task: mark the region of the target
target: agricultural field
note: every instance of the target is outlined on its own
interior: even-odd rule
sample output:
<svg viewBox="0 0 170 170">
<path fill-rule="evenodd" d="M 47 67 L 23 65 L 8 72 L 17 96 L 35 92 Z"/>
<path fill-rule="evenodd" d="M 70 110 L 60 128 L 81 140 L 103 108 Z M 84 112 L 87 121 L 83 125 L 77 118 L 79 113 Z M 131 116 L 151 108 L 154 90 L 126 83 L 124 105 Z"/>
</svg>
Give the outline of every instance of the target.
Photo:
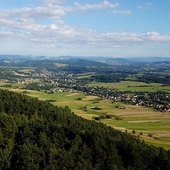
<svg viewBox="0 0 170 170">
<path fill-rule="evenodd" d="M 66 67 L 67 65 L 68 64 L 56 63 L 55 62 L 55 66 L 59 68 L 60 67 Z"/>
<path fill-rule="evenodd" d="M 140 106 L 136 106 L 127 104 L 123 104 L 119 102 L 115 102 L 113 103 L 109 100 L 100 98 L 96 96 L 86 95 L 80 92 L 68 92 L 70 91 L 59 92 L 52 94 L 48 94 L 41 91 L 28 90 L 20 89 L 11 89 L 10 90 L 17 92 L 23 93 L 30 96 L 35 97 L 41 100 L 45 100 L 50 102 L 55 105 L 63 107 L 66 106 L 70 107 L 73 112 L 78 115 L 86 119 L 91 120 L 99 121 L 118 130 L 134 135 L 145 141 L 149 144 L 153 144 L 154 145 L 163 147 L 166 149 L 170 149 L 170 113 L 164 113 Z M 103 119 L 94 119 L 101 117 Z M 105 117 L 109 114 L 109 118 Z"/>
<path fill-rule="evenodd" d="M 140 92 L 150 92 L 163 91 L 170 92 L 170 85 L 166 85 L 166 86 L 162 84 L 158 83 L 147 83 L 143 82 L 129 81 L 120 81 L 122 82 L 114 83 L 108 83 L 96 82 L 92 82 L 88 84 L 91 86 L 106 87 L 110 87 L 120 90 L 118 91 L 123 91 Z"/>
<path fill-rule="evenodd" d="M 100 122 L 126 133 L 129 133 L 145 141 L 149 144 L 153 144 L 157 146 L 161 146 L 167 149 L 170 149 L 170 104 L 170 84 L 169 63 L 157 63 L 153 64 L 143 63 L 139 64 L 137 68 L 135 64 L 115 65 L 114 63 L 113 66 L 109 63 L 108 67 L 105 63 L 94 62 L 82 60 L 55 61 L 35 60 L 25 62 L 21 60 L 20 63 L 22 66 L 15 64 L 15 62 L 11 62 L 10 67 L 3 66 L 3 61 L 1 64 L 0 88 L 7 89 L 34 97 L 35 97 L 41 100 L 45 100 L 55 105 L 63 107 L 66 106 L 70 107 L 75 114 L 89 120 Z"/>
<path fill-rule="evenodd" d="M 82 79 L 89 78 L 95 73 L 92 72 L 88 72 L 86 73 L 78 74 L 77 77 L 78 79 Z"/>
</svg>

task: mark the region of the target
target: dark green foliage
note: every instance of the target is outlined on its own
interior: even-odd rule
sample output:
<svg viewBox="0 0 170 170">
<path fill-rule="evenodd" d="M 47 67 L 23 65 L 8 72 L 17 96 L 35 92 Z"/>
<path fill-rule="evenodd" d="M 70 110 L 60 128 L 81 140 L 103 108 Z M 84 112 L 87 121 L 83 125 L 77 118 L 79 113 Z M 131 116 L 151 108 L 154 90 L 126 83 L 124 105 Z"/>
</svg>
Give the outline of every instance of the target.
<svg viewBox="0 0 170 170">
<path fill-rule="evenodd" d="M 102 119 L 110 119 L 114 118 L 116 120 L 122 120 L 122 118 L 118 116 L 114 115 L 110 115 L 104 114 L 98 117 L 93 117 L 94 120 L 98 120 L 98 121 Z"/>
<path fill-rule="evenodd" d="M 0 90 L 0 169 L 25 170 L 43 169 L 50 170 L 54 170 L 58 169 L 65 170 L 69 169 L 76 170 L 96 170 L 100 169 L 107 170 L 117 170 L 115 169 L 123 170 L 128 169 L 143 170 L 145 169 L 156 170 L 160 169 L 165 170 L 170 170 L 170 151 L 167 151 L 162 148 L 157 148 L 153 146 L 149 146 L 132 136 L 115 130 L 100 123 L 96 123 L 95 121 L 89 121 L 74 115 L 68 107 L 60 108 L 52 105 L 45 101 L 39 101 L 38 99 L 29 97 L 21 94 Z"/>
<path fill-rule="evenodd" d="M 95 75 L 91 77 L 95 80 L 94 81 L 100 82 L 104 82 L 108 83 L 113 82 L 120 82 L 122 80 L 126 80 L 124 79 L 128 76 L 125 74 L 98 74 L 100 75 Z"/>
<path fill-rule="evenodd" d="M 153 74 L 145 74 L 142 76 L 137 78 L 137 80 L 149 83 L 157 83 L 170 84 L 170 75 L 166 74 L 155 74 L 151 73 Z"/>
</svg>

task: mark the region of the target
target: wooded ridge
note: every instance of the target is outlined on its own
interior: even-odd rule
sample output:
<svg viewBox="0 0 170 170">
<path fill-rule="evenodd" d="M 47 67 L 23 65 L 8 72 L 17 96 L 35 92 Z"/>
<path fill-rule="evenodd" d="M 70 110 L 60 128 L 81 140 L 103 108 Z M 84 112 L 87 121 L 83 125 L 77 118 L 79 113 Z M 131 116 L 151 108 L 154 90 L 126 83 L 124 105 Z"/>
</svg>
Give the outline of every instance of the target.
<svg viewBox="0 0 170 170">
<path fill-rule="evenodd" d="M 64 170 L 70 169 L 74 170 L 78 169 L 85 170 L 117 170 L 115 169 L 124 170 L 148 170 L 146 169 L 155 170 L 170 170 L 170 150 L 167 151 L 162 148 L 158 148 L 154 146 L 150 146 L 129 134 L 123 133 L 105 125 L 94 121 L 89 121 L 77 116 L 67 107 L 56 107 L 46 101 L 40 101 L 36 98 L 32 98 L 25 95 L 4 90 L 0 90 L 0 169 L 19 169 L 36 170 L 40 169 L 53 170 L 59 169 Z"/>
</svg>

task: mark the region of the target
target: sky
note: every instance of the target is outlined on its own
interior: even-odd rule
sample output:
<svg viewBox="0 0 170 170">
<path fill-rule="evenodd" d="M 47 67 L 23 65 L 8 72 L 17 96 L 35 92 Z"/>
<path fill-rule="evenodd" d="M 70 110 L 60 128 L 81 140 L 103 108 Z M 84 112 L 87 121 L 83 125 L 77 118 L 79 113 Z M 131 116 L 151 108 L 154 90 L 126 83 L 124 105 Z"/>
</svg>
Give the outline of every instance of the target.
<svg viewBox="0 0 170 170">
<path fill-rule="evenodd" d="M 118 57 L 148 57 L 152 56 L 161 57 L 170 57 L 170 24 L 169 20 L 170 16 L 170 0 L 166 0 L 162 1 L 158 0 L 88 0 L 0 0 L 0 54 L 32 55 L 55 56 L 95 56 Z"/>
</svg>

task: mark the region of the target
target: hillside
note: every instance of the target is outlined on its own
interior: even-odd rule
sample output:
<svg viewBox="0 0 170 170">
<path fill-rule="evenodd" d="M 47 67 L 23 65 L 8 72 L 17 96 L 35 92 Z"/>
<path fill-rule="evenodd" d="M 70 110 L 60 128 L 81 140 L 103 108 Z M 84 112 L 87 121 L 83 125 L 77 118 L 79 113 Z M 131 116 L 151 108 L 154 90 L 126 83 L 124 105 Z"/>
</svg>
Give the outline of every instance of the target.
<svg viewBox="0 0 170 170">
<path fill-rule="evenodd" d="M 96 123 L 95 121 L 89 121 L 77 116 L 67 107 L 57 107 L 44 101 L 39 101 L 38 99 L 5 90 L 0 90 L 0 169 L 26 169 L 31 170 L 36 169 L 48 169 L 52 170 L 59 169 L 63 170 L 66 169 L 81 169 L 94 170 L 98 169 L 109 170 L 117 170 L 115 169 L 123 170 L 127 169 L 132 170 L 142 170 L 146 169 L 155 170 L 170 170 L 170 149 L 168 152 L 162 148 L 157 148 L 153 146 L 149 146 L 142 142 L 138 139 L 128 134 L 117 131 L 100 123 Z"/>
</svg>

